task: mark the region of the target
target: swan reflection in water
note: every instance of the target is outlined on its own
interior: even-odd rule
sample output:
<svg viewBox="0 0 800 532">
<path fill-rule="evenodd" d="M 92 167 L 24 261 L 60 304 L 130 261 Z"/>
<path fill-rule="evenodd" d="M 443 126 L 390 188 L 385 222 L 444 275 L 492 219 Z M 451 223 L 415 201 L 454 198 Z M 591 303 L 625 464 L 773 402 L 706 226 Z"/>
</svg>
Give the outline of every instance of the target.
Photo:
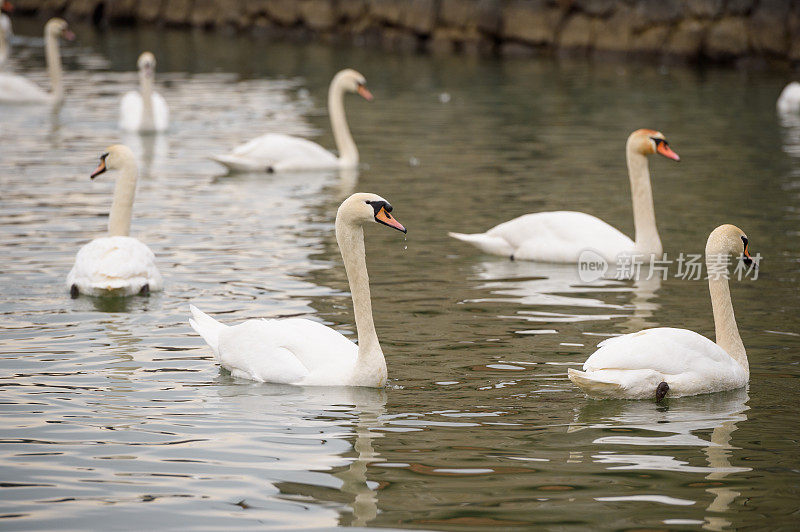
<svg viewBox="0 0 800 532">
<path fill-rule="evenodd" d="M 381 427 L 387 398 L 385 390 L 360 387 L 301 387 L 285 385 L 263 384 L 247 385 L 236 379 L 236 384 L 219 387 L 220 400 L 227 402 L 225 408 L 244 413 L 247 417 L 265 419 L 270 426 L 269 419 L 281 417 L 279 424 L 288 425 L 289 430 L 277 430 L 272 437 L 283 439 L 290 437 L 296 442 L 305 438 L 320 445 L 292 445 L 291 456 L 269 465 L 281 470 L 276 476 L 292 479 L 275 482 L 274 487 L 278 490 L 277 497 L 306 504 L 310 502 L 319 504 L 324 511 L 324 517 L 319 516 L 309 525 L 325 527 L 340 526 L 365 526 L 378 515 L 378 483 L 367 480 L 368 464 L 383 460 L 373 448 L 373 440 L 383 435 L 373 430 Z M 349 510 L 333 511 L 327 501 L 349 506 Z M 329 478 L 315 479 L 309 473 L 336 477 L 336 483 Z M 220 382 L 231 382 L 231 377 L 221 376 Z"/>
<path fill-rule="evenodd" d="M 131 148 L 136 157 L 141 178 L 147 178 L 158 175 L 167 162 L 169 151 L 169 139 L 168 134 L 162 132 L 154 133 L 143 133 L 127 132 L 123 131 L 120 135 L 121 142 Z"/>
<path fill-rule="evenodd" d="M 474 265 L 475 279 L 479 281 L 475 289 L 490 292 L 491 296 L 469 300 L 469 302 L 486 302 L 515 303 L 527 307 L 561 307 L 550 311 L 535 309 L 521 309 L 513 316 L 499 316 L 503 318 L 522 319 L 529 322 L 551 323 L 587 321 L 598 321 L 624 318 L 621 328 L 622 332 L 630 332 L 658 325 L 648 320 L 660 306 L 652 300 L 661 286 L 661 278 L 655 274 L 648 280 L 644 268 L 639 280 L 622 280 L 606 277 L 585 283 L 580 277 L 577 264 L 560 264 L 502 260 L 489 260 Z M 622 304 L 609 303 L 592 295 L 602 294 L 612 296 L 628 293 L 633 296 L 628 303 Z M 613 271 L 606 274 L 613 276 Z"/>
<path fill-rule="evenodd" d="M 591 443 L 598 446 L 609 445 L 647 446 L 653 449 L 647 454 L 602 453 L 591 456 L 595 463 L 609 465 L 608 470 L 669 471 L 704 474 L 706 480 L 719 481 L 733 474 L 751 471 L 748 467 L 731 466 L 732 451 L 738 448 L 731 444 L 731 438 L 739 423 L 747 420 L 748 400 L 747 390 L 743 389 L 676 400 L 663 407 L 648 401 L 588 401 L 575 416 L 575 421 L 568 429 L 568 434 L 585 430 L 600 430 L 604 432 L 622 429 L 636 433 L 631 435 L 623 433 L 595 438 Z M 723 530 L 733 523 L 716 513 L 727 512 L 740 493 L 716 481 L 717 486 L 704 490 L 714 497 L 706 509 L 707 513 L 702 527 L 711 530 Z M 692 466 L 685 461 L 669 454 L 669 447 L 682 451 L 691 447 L 701 447 L 708 466 Z M 604 497 L 598 500 L 611 501 L 636 500 L 637 496 L 629 497 Z M 569 463 L 584 461 L 583 453 L 570 453 Z M 710 440 L 705 440 L 694 433 L 712 429 Z M 648 435 L 640 435 L 645 430 Z M 694 501 L 684 501 L 685 505 Z"/>
</svg>

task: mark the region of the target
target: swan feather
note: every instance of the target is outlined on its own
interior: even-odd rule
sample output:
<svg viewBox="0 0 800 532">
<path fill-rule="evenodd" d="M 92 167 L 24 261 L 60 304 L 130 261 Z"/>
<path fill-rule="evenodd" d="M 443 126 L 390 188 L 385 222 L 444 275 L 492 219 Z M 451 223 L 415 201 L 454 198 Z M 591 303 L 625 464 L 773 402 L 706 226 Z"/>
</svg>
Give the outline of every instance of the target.
<svg viewBox="0 0 800 532">
<path fill-rule="evenodd" d="M 110 291 L 124 295 L 138 294 L 145 285 L 149 285 L 150 291 L 159 291 L 163 286 L 162 278 L 156 266 L 154 254 L 145 244 L 134 238 L 126 236 L 114 236 L 94 239 L 82 247 L 77 254 L 75 263 L 67 278 L 67 287 L 76 285 L 81 293 L 94 296 L 102 295 Z"/>
<path fill-rule="evenodd" d="M 669 383 L 671 397 L 709 393 L 741 387 L 747 383 L 747 371 L 721 347 L 709 339 L 692 331 L 684 329 L 662 327 L 649 329 L 605 340 L 598 345 L 599 349 L 584 362 L 583 371 L 569 369 L 569 378 L 590 395 L 640 399 L 654 397 L 656 387 L 661 381 Z"/>
<path fill-rule="evenodd" d="M 119 125 L 122 130 L 129 131 L 141 131 L 144 115 L 144 109 L 142 95 L 137 91 L 129 91 L 123 96 L 120 106 L 120 120 Z M 165 99 L 158 92 L 152 91 L 153 117 L 153 131 L 164 131 L 168 128 L 169 122 L 169 110 Z"/>
</svg>

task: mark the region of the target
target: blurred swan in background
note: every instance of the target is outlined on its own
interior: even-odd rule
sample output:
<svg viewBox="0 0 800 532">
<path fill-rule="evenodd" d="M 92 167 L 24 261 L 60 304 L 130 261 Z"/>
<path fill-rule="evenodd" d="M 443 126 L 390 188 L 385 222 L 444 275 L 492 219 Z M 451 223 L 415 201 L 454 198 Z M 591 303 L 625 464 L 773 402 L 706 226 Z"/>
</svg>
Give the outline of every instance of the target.
<svg viewBox="0 0 800 532">
<path fill-rule="evenodd" d="M 280 134 L 269 134 L 263 135 L 237 147 L 230 154 L 211 156 L 212 160 L 224 165 L 231 172 L 240 172 L 261 171 L 272 172 L 314 170 L 337 168 L 353 168 L 359 164 L 359 154 L 346 120 L 343 101 L 345 92 L 356 92 L 368 101 L 372 101 L 372 95 L 366 87 L 366 81 L 363 75 L 352 69 L 345 69 L 335 75 L 329 87 L 328 100 L 328 107 L 333 133 L 339 156 L 335 155 L 316 143 L 302 138 Z"/>
<path fill-rule="evenodd" d="M 795 113 L 800 111 L 800 83 L 793 81 L 786 85 L 786 86 L 782 91 L 776 103 L 777 110 L 781 113 Z"/>
<path fill-rule="evenodd" d="M 47 68 L 51 84 L 51 92 L 48 93 L 24 77 L 8 73 L 0 73 L 0 101 L 19 103 L 52 103 L 57 104 L 63 102 L 63 92 L 62 79 L 63 71 L 59 48 L 59 38 L 70 40 L 74 39 L 74 34 L 69 30 L 66 22 L 59 18 L 52 18 L 45 24 L 44 35 L 46 60 Z"/>
<path fill-rule="evenodd" d="M 154 254 L 147 246 L 135 238 L 129 236 L 133 203 L 138 173 L 134 156 L 131 150 L 123 145 L 113 145 L 101 156 L 99 166 L 91 175 L 92 179 L 108 170 L 120 169 L 116 184 L 108 225 L 108 236 L 95 239 L 82 247 L 77 255 L 75 263 L 67 278 L 67 284 L 73 297 L 83 294 L 95 296 L 106 295 L 117 295 L 126 296 L 140 293 L 144 295 L 162 289 L 162 278 L 155 264 Z"/>
<path fill-rule="evenodd" d="M 8 58 L 10 52 L 9 47 L 9 41 L 13 36 L 13 30 L 11 20 L 7 14 L 14 10 L 11 3 L 6 0 L 0 1 L 0 67 L 2 67 Z"/>
<path fill-rule="evenodd" d="M 167 130 L 169 123 L 169 111 L 165 99 L 157 92 L 153 90 L 156 65 L 156 60 L 152 52 L 143 52 L 138 59 L 137 63 L 140 86 L 139 91 L 130 91 L 123 96 L 120 108 L 120 128 L 127 131 L 147 133 L 148 132 L 161 132 Z"/>
<path fill-rule="evenodd" d="M 748 250 L 748 238 L 738 227 L 728 224 L 717 227 L 710 235 L 705 250 L 709 285 L 716 332 L 716 343 L 690 330 L 664 327 L 649 329 L 605 340 L 583 365 L 583 371 L 568 369 L 569 378 L 591 397 L 636 399 L 655 398 L 660 401 L 668 392 L 671 397 L 677 397 L 730 390 L 745 386 L 749 379 L 749 367 L 746 353 L 734 316 L 727 276 L 727 266 L 731 256 L 743 256 L 745 264 L 752 263 Z"/>
<path fill-rule="evenodd" d="M 336 238 L 340 249 L 351 290 L 358 340 L 358 346 L 335 330 L 315 321 L 299 318 L 275 320 L 250 320 L 235 326 L 226 326 L 190 305 L 192 316 L 189 323 L 204 339 L 212 349 L 221 366 L 229 370 L 233 376 L 263 382 L 320 386 L 354 386 L 383 387 L 387 381 L 387 371 L 385 361 L 374 326 L 364 244 L 363 226 L 369 223 L 380 223 L 406 233 L 405 228 L 391 216 L 392 206 L 378 195 L 357 192 L 344 201 L 338 209 L 335 225 Z"/>
<path fill-rule="evenodd" d="M 616 263 L 620 255 L 642 254 L 649 261 L 651 255 L 661 256 L 663 250 L 656 226 L 647 156 L 656 153 L 677 161 L 679 157 L 669 146 L 662 133 L 647 129 L 639 129 L 630 135 L 626 144 L 626 152 L 632 196 L 635 231 L 635 241 L 600 219 L 586 213 L 570 211 L 543 212 L 524 215 L 499 225 L 484 233 L 469 234 L 449 233 L 452 237 L 472 244 L 486 253 L 524 260 L 559 263 L 578 263 L 583 253 L 588 250 L 595 251 L 609 263 Z"/>
</svg>

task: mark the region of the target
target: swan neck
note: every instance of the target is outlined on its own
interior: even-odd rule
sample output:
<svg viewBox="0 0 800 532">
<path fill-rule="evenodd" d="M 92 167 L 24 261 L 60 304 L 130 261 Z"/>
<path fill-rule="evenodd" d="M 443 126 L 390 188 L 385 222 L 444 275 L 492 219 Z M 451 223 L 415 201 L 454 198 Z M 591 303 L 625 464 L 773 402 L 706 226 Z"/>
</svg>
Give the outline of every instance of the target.
<svg viewBox="0 0 800 532">
<path fill-rule="evenodd" d="M 134 198 L 138 173 L 135 162 L 131 160 L 125 162 L 117 178 L 114 193 L 109 219 L 108 228 L 109 236 L 129 236 L 132 214 L 132 209 Z"/>
<path fill-rule="evenodd" d="M 0 66 L 2 66 L 6 61 L 9 55 L 9 49 L 6 31 L 3 25 L 2 17 L 6 15 L 0 15 Z"/>
<path fill-rule="evenodd" d="M 336 146 L 339 153 L 339 161 L 342 166 L 356 166 L 359 161 L 359 154 L 355 143 L 350 132 L 346 119 L 344 107 L 344 96 L 345 92 L 342 86 L 339 78 L 335 78 L 329 87 L 328 100 L 328 107 L 332 129 Z"/>
<path fill-rule="evenodd" d="M 716 343 L 741 365 L 749 376 L 749 365 L 743 343 L 736 323 L 727 276 L 728 255 L 711 255 L 707 253 L 706 261 L 709 274 L 709 290 L 711 298 L 715 327 Z M 725 274 L 716 275 L 719 272 L 725 272 Z"/>
<path fill-rule="evenodd" d="M 45 37 L 45 48 L 46 62 L 51 85 L 51 91 L 54 102 L 61 102 L 63 98 L 62 78 L 63 74 L 62 64 L 59 47 L 59 41 L 57 36 L 51 33 L 47 33 Z"/>
<path fill-rule="evenodd" d="M 142 120 L 140 129 L 144 131 L 150 131 L 154 129 L 153 87 L 153 79 L 144 72 L 140 72 L 140 93 L 142 100 Z"/>
<path fill-rule="evenodd" d="M 628 145 L 627 150 L 627 161 L 631 190 L 635 232 L 635 244 L 636 252 L 647 255 L 654 254 L 660 256 L 663 250 L 656 224 L 649 169 L 647 157 Z"/>
<path fill-rule="evenodd" d="M 336 228 L 336 236 L 344 264 L 353 302 L 355 320 L 358 338 L 358 360 L 355 378 L 363 384 L 362 376 L 372 381 L 372 385 L 384 385 L 387 376 L 385 362 L 375 329 L 372 311 L 370 290 L 366 262 L 363 228 L 343 221 L 337 215 Z"/>
</svg>

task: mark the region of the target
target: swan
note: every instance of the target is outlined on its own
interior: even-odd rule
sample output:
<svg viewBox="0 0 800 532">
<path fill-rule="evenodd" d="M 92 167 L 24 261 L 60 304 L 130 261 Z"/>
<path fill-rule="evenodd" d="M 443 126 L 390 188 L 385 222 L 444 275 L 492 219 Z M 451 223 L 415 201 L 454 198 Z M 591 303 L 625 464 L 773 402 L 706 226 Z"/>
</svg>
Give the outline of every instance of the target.
<svg viewBox="0 0 800 532">
<path fill-rule="evenodd" d="M 139 75 L 140 91 L 128 91 L 122 98 L 120 109 L 120 118 L 119 125 L 122 130 L 137 132 L 162 132 L 168 128 L 169 120 L 169 111 L 165 99 L 157 92 L 153 90 L 156 64 L 156 59 L 152 53 L 147 51 L 142 53 L 138 59 L 137 64 Z"/>
<path fill-rule="evenodd" d="M 647 156 L 655 152 L 679 162 L 679 157 L 669 146 L 662 133 L 647 129 L 638 129 L 627 138 L 626 152 L 632 195 L 635 231 L 635 241 L 600 219 L 586 213 L 570 211 L 543 212 L 524 215 L 498 225 L 484 233 L 471 234 L 449 233 L 451 237 L 473 244 L 486 253 L 524 260 L 559 263 L 578 263 L 584 251 L 592 250 L 598 253 L 609 263 L 617 263 L 620 255 L 642 254 L 647 260 L 651 255 L 662 255 L 662 246 L 656 226 Z"/>
<path fill-rule="evenodd" d="M 241 172 L 260 171 L 273 172 L 315 170 L 358 167 L 359 154 L 346 121 L 343 102 L 345 92 L 356 92 L 369 102 L 373 99 L 372 95 L 366 87 L 366 81 L 363 75 L 352 69 L 345 69 L 335 75 L 329 87 L 328 98 L 328 108 L 335 142 L 339 153 L 339 158 L 316 143 L 305 139 L 282 134 L 265 134 L 237 147 L 230 154 L 212 156 L 211 159 L 225 166 L 229 172 Z"/>
<path fill-rule="evenodd" d="M 780 113 L 791 113 L 800 111 L 800 83 L 792 81 L 782 91 L 776 103 L 777 108 Z"/>
<path fill-rule="evenodd" d="M 13 7 L 11 3 L 6 0 L 0 1 L 0 67 L 2 67 L 8 59 L 10 50 L 8 42 L 13 36 L 13 29 L 10 17 L 6 14 L 13 12 Z"/>
<path fill-rule="evenodd" d="M 100 164 L 91 175 L 92 179 L 108 170 L 120 169 L 116 183 L 108 226 L 108 236 L 94 239 L 79 250 L 74 265 L 67 278 L 67 284 L 73 298 L 82 293 L 90 296 L 111 295 L 126 296 L 136 294 L 146 295 L 162 289 L 162 278 L 155 264 L 154 254 L 147 246 L 135 238 L 129 236 L 133 203 L 138 172 L 133 152 L 125 145 L 112 145 L 100 157 Z"/>
<path fill-rule="evenodd" d="M 59 37 L 69 40 L 73 39 L 74 35 L 68 28 L 67 22 L 60 18 L 52 18 L 46 23 L 44 31 L 46 62 L 51 84 L 51 93 L 46 92 L 24 77 L 8 73 L 0 73 L 0 101 L 19 103 L 53 103 L 57 104 L 63 101 L 62 72 L 62 66 L 59 49 Z"/>
<path fill-rule="evenodd" d="M 250 320 L 234 326 L 226 326 L 190 305 L 192 317 L 189 322 L 195 331 L 200 334 L 211 348 L 221 366 L 229 370 L 233 376 L 263 382 L 316 386 L 350 386 L 383 387 L 387 381 L 386 364 L 374 326 L 365 256 L 363 226 L 374 221 L 406 233 L 406 229 L 390 214 L 392 207 L 386 200 L 375 194 L 355 193 L 342 203 L 336 215 L 335 232 L 351 290 L 358 340 L 358 346 L 335 330 L 315 321 L 300 318 Z"/>
<path fill-rule="evenodd" d="M 745 349 L 736 324 L 727 277 L 727 267 L 731 255 L 740 256 L 746 265 L 752 264 L 746 235 L 738 227 L 727 224 L 718 227 L 709 235 L 705 250 L 709 286 L 716 333 L 716 343 L 701 335 L 689 330 L 663 327 L 648 329 L 605 340 L 583 365 L 583 371 L 568 368 L 568 378 L 590 396 L 601 398 L 645 399 L 650 398 L 662 399 L 668 393 L 672 398 L 742 388 L 749 381 L 749 367 Z"/>
</svg>

